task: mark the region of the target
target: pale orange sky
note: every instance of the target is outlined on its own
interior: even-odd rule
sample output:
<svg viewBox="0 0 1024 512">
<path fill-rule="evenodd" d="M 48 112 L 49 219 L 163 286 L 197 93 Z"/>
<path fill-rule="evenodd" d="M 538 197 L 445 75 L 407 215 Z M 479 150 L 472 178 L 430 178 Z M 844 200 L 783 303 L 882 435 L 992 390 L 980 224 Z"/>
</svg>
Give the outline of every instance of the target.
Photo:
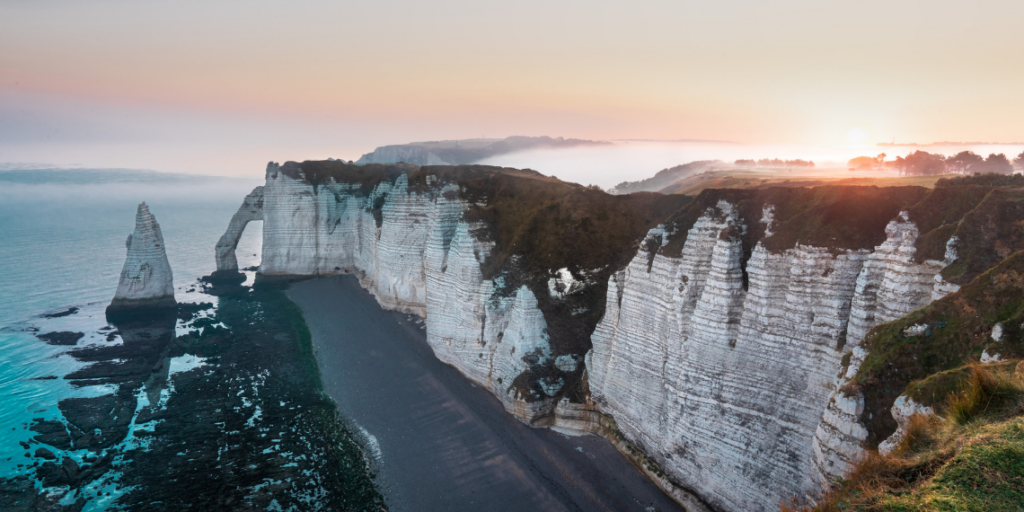
<svg viewBox="0 0 1024 512">
<path fill-rule="evenodd" d="M 1024 141 L 1024 65 L 1023 1 L 680 1 L 518 1 L 196 2 L 188 0 L 164 4 L 133 2 L 8 1 L 0 3 L 0 160 L 127 166 L 219 173 L 259 173 L 266 161 L 326 157 L 354 158 L 378 145 L 412 141 L 520 134 L 605 139 L 636 138 L 729 140 L 747 144 L 847 145 L 851 131 L 864 133 L 864 142 Z"/>
</svg>

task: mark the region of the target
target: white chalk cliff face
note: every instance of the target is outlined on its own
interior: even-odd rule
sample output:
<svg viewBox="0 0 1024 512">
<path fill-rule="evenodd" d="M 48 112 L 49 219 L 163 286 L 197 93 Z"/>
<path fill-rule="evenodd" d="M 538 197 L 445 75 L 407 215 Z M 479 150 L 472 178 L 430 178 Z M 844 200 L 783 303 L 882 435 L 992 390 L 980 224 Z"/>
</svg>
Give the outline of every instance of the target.
<svg viewBox="0 0 1024 512">
<path fill-rule="evenodd" d="M 155 218 L 150 212 L 147 204 L 143 202 L 138 206 L 134 232 L 128 236 L 126 243 L 127 255 L 111 307 L 115 308 L 149 307 L 161 307 L 175 305 L 173 290 L 173 275 L 167 258 L 161 230 Z"/>
<path fill-rule="evenodd" d="M 371 187 L 331 181 L 314 184 L 271 163 L 262 190 L 262 212 L 240 212 L 222 241 L 226 251 L 244 219 L 263 218 L 263 277 L 356 274 L 383 307 L 426 317 L 427 340 L 437 356 L 498 396 L 508 410 L 528 423 L 594 431 L 611 416 L 620 435 L 660 467 L 664 487 L 684 503 L 686 489 L 717 510 L 778 510 L 779 503 L 799 496 L 813 497 L 860 455 L 867 430 L 858 423 L 864 399 L 837 391 L 854 374 L 865 355 L 859 344 L 870 327 L 899 317 L 958 288 L 938 278 L 940 270 L 955 258 L 951 246 L 946 261 L 913 262 L 917 226 L 903 215 L 888 224 L 885 242 L 872 250 L 838 250 L 802 245 L 774 254 L 758 243 L 745 263 L 740 235 L 758 221 L 772 233 L 773 209 L 767 206 L 761 219 L 741 219 L 736 206 L 722 200 L 691 226 L 679 257 L 656 253 L 658 242 L 673 235 L 662 228 L 652 230 L 628 266 L 609 279 L 605 314 L 591 336 L 592 348 L 587 354 L 554 354 L 538 299 L 526 286 L 513 286 L 503 274 L 485 280 L 482 265 L 495 246 L 472 235 L 479 226 L 463 219 L 469 205 L 458 195 L 459 185 L 427 181 L 428 187 L 410 187 L 406 174 Z M 585 364 L 590 402 L 581 405 L 559 398 L 564 376 Z M 578 285 L 570 272 L 552 268 L 551 297 L 560 297 Z M 548 368 L 533 388 L 514 385 L 529 369 Z M 232 267 L 218 243 L 218 270 Z M 243 204 L 243 210 L 257 204 L 254 195 Z"/>
<path fill-rule="evenodd" d="M 777 510 L 780 502 L 821 491 L 829 479 L 843 475 L 860 452 L 868 431 L 857 422 L 864 401 L 836 392 L 845 381 L 839 378 L 844 353 L 853 351 L 849 375 L 857 373 L 859 343 L 869 327 L 901 316 L 928 303 L 939 290 L 935 280 L 944 262 L 913 263 L 917 228 L 903 216 L 888 225 L 886 242 L 872 251 L 837 251 L 801 245 L 774 255 L 758 243 L 746 265 L 748 287 L 742 287 L 741 250 L 734 234 L 744 229 L 746 220 L 735 218 L 732 205 L 721 201 L 717 208 L 707 211 L 690 230 L 680 258 L 658 255 L 649 263 L 648 253 L 642 250 L 628 267 L 616 275 L 609 287 L 605 317 L 592 335 L 593 349 L 586 359 L 591 393 L 601 410 L 614 416 L 623 434 L 657 462 L 673 482 L 698 494 L 708 505 L 721 510 Z"/>
<path fill-rule="evenodd" d="M 552 415 L 556 404 L 550 396 L 527 396 L 513 389 L 513 381 L 530 365 L 553 365 L 544 316 L 537 307 L 537 299 L 526 286 L 510 289 L 501 277 L 483 280 L 481 265 L 490 252 L 493 244 L 477 241 L 470 233 L 474 227 L 462 219 L 467 204 L 457 197 L 455 184 L 430 186 L 426 191 L 411 191 L 404 173 L 393 184 L 385 181 L 368 191 L 359 191 L 359 185 L 330 182 L 313 187 L 307 181 L 285 174 L 275 163 L 268 167 L 266 184 L 263 190 L 263 251 L 260 272 L 264 277 L 291 275 L 326 276 L 355 272 L 363 286 L 375 296 L 382 307 L 426 317 L 427 340 L 438 357 L 499 396 L 509 411 L 528 421 Z M 556 379 L 543 380 L 542 387 L 554 396 L 563 384 Z"/>
</svg>

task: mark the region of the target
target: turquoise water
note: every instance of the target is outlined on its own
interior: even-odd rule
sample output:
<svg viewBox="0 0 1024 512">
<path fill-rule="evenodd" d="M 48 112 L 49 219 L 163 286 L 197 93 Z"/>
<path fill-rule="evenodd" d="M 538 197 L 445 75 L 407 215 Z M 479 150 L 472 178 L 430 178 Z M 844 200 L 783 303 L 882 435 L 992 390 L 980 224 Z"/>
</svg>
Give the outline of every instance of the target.
<svg viewBox="0 0 1024 512">
<path fill-rule="evenodd" d="M 179 302 L 211 301 L 211 297 L 188 291 L 198 278 L 215 270 L 213 248 L 243 198 L 259 181 L 195 178 L 193 183 L 155 179 L 150 175 L 131 182 L 104 182 L 104 178 L 77 180 L 76 184 L 46 182 L 30 184 L 5 181 L 0 172 L 0 476 L 7 477 L 27 472 L 17 465 L 31 463 L 19 443 L 35 435 L 27 428 L 34 418 L 52 419 L 58 415 L 57 400 L 74 396 L 94 396 L 112 391 L 100 385 L 74 389 L 62 377 L 82 365 L 63 353 L 71 347 L 50 346 L 37 339 L 32 332 L 71 331 L 86 333 L 78 348 L 105 339 L 103 310 L 115 291 L 126 251 L 124 241 L 133 228 L 137 203 L 146 200 L 162 228 Z M 258 265 L 261 242 L 261 223 L 254 223 L 246 231 L 237 250 L 240 267 Z M 48 320 L 39 315 L 79 306 L 78 314 Z M 54 375 L 56 379 L 32 380 Z"/>
</svg>

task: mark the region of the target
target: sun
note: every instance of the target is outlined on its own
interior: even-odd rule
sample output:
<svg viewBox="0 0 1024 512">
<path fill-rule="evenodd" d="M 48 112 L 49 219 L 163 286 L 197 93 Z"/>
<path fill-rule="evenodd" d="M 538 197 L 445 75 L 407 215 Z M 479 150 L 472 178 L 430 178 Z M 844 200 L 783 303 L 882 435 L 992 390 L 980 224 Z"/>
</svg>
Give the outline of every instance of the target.
<svg viewBox="0 0 1024 512">
<path fill-rule="evenodd" d="M 866 134 L 863 129 L 857 128 L 851 128 L 847 133 L 846 137 L 848 142 L 855 144 L 859 144 L 863 143 L 866 139 Z"/>
</svg>

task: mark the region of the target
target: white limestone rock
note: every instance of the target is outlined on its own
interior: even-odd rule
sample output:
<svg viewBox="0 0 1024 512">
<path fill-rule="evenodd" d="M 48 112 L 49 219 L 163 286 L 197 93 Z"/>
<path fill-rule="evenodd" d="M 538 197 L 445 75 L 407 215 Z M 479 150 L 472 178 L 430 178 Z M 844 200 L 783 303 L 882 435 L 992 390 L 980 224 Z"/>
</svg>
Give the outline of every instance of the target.
<svg viewBox="0 0 1024 512">
<path fill-rule="evenodd" d="M 996 323 L 993 327 L 991 333 L 991 339 L 997 342 L 1001 341 L 1003 337 L 1005 328 L 1003 323 Z"/>
<path fill-rule="evenodd" d="M 811 499 L 837 477 L 844 475 L 863 452 L 861 446 L 869 433 L 858 421 L 865 405 L 861 396 L 846 397 L 838 390 L 846 378 L 838 378 L 844 353 L 852 353 L 847 375 L 852 377 L 866 354 L 859 346 L 863 333 L 880 321 L 894 319 L 931 301 L 934 279 L 944 262 L 913 263 L 913 249 L 918 229 L 903 215 L 887 227 L 887 241 L 873 251 L 835 251 L 801 245 L 775 255 L 758 243 L 746 264 L 747 288 L 743 290 L 742 251 L 736 235 L 746 229 L 731 205 L 722 201 L 695 222 L 677 259 L 659 254 L 648 262 L 648 253 L 642 248 L 627 268 L 609 280 L 605 316 L 592 334 L 593 348 L 586 358 L 591 395 L 602 411 L 613 416 L 624 437 L 654 459 L 674 484 L 693 491 L 714 508 L 725 510 L 776 510 L 780 502 L 804 495 Z M 760 222 L 773 226 L 773 209 L 766 206 Z"/>
<path fill-rule="evenodd" d="M 249 222 L 263 220 L 264 187 L 258 186 L 244 198 L 243 202 L 239 209 L 233 216 L 226 231 L 219 240 L 215 248 L 216 266 L 217 270 L 211 277 L 217 279 L 234 278 L 238 276 L 238 265 L 235 252 L 239 241 L 245 228 Z"/>
<path fill-rule="evenodd" d="M 568 268 L 561 268 L 555 272 L 555 276 L 549 279 L 548 285 L 550 297 L 561 299 L 584 288 L 585 283 L 576 279 Z"/>
<path fill-rule="evenodd" d="M 479 227 L 461 219 L 468 205 L 458 197 L 457 184 L 442 185 L 431 179 L 426 190 L 410 190 L 407 175 L 402 174 L 392 183 L 384 181 L 368 192 L 353 184 L 329 182 L 314 186 L 272 164 L 268 166 L 263 203 L 264 237 L 261 276 L 324 276 L 353 272 L 383 307 L 426 317 L 427 340 L 439 359 L 458 368 L 466 376 L 495 393 L 510 412 L 531 423 L 554 415 L 555 396 L 565 384 L 555 377 L 538 383 L 540 393 L 513 389 L 513 382 L 533 365 L 554 366 L 546 322 L 531 291 L 524 287 L 509 290 L 501 276 L 484 280 L 481 267 L 494 244 L 477 240 L 469 233 Z"/>
<path fill-rule="evenodd" d="M 930 325 L 924 324 L 916 324 L 903 329 L 903 335 L 908 337 L 919 336 L 924 335 L 927 331 Z"/>
<path fill-rule="evenodd" d="M 983 352 L 980 358 L 980 363 L 992 363 L 1001 361 L 1002 357 L 1000 353 L 991 354 L 989 353 L 987 347 Z"/>
<path fill-rule="evenodd" d="M 901 394 L 895 401 L 891 409 L 891 414 L 898 424 L 898 429 L 888 438 L 879 445 L 878 450 L 881 455 L 889 455 L 899 448 L 906 436 L 908 426 L 911 417 L 915 415 L 930 416 L 934 415 L 933 409 L 919 404 L 911 398 Z"/>
<path fill-rule="evenodd" d="M 107 311 L 108 316 L 115 316 L 143 310 L 173 308 L 176 304 L 174 297 L 173 276 L 167 257 L 161 230 L 155 218 L 150 212 L 147 204 L 143 201 L 137 210 L 134 232 L 128 236 L 126 243 L 127 255 L 113 300 Z"/>
</svg>

